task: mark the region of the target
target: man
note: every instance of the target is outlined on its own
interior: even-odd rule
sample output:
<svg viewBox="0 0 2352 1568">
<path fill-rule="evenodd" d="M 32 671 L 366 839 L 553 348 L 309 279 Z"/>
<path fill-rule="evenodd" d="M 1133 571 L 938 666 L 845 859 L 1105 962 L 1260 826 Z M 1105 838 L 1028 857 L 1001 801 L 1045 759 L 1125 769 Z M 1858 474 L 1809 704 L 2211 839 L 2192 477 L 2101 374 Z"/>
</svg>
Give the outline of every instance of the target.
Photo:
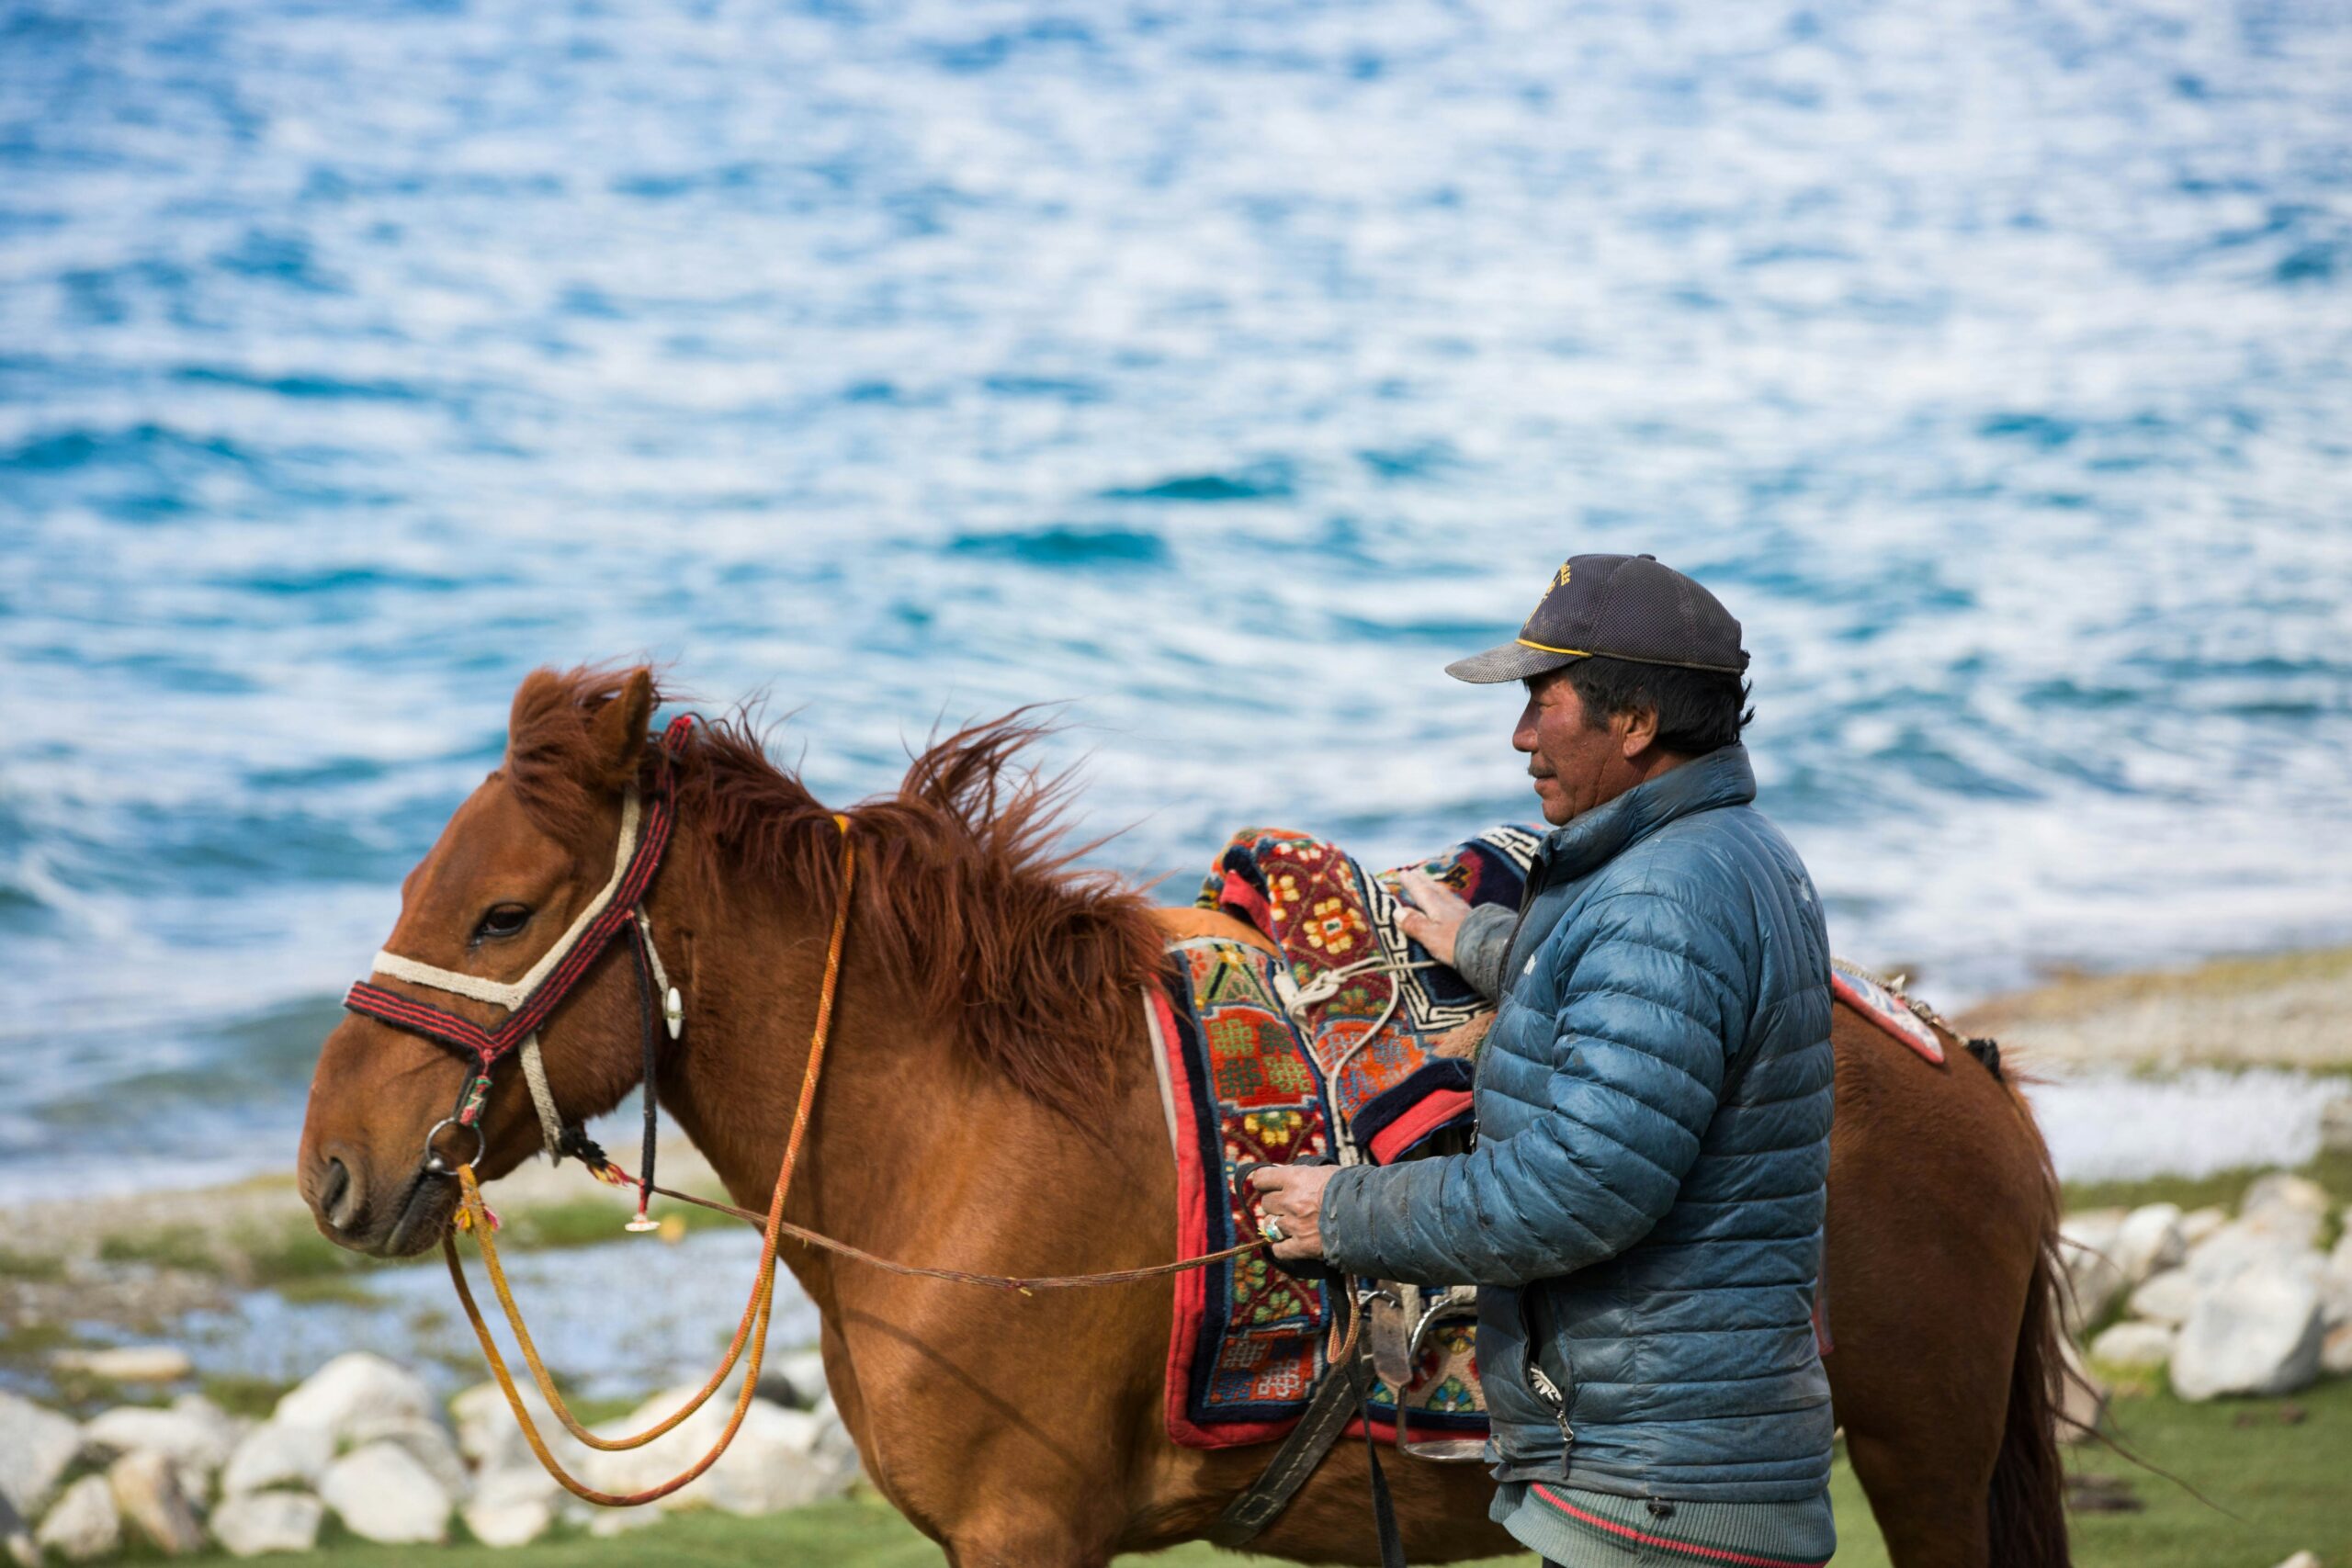
<svg viewBox="0 0 2352 1568">
<path fill-rule="evenodd" d="M 1645 556 L 1584 555 L 1566 562 L 1515 641 L 1447 667 L 1465 682 L 1524 681 L 1529 695 L 1511 743 L 1526 755 L 1550 832 L 1533 863 L 1521 912 L 1469 908 L 1429 878 L 1408 879 L 1408 932 L 1499 1002 L 1476 1065 L 1477 1144 L 1470 1153 L 1377 1168 L 1262 1169 L 1253 1179 L 1278 1258 L 1328 1258 L 1349 1275 L 1480 1285 L 1479 1358 L 1492 1423 L 1498 1517 L 1525 1545 L 1566 1568 L 1653 1561 L 1776 1565 L 1821 1563 L 1836 1547 L 1826 1489 L 1834 1420 L 1809 1318 L 1821 1254 L 1832 1100 L 1829 964 L 1821 908 L 1799 856 L 1759 812 L 1741 732 L 1747 692 L 1739 625 L 1702 586 Z"/>
</svg>

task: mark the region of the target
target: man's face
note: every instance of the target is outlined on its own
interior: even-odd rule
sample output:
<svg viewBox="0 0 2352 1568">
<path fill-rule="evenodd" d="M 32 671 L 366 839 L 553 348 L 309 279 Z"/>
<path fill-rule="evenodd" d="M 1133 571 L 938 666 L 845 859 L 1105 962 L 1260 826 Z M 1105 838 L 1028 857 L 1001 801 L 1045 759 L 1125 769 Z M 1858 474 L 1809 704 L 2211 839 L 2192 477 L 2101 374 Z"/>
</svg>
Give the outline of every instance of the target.
<svg viewBox="0 0 2352 1568">
<path fill-rule="evenodd" d="M 1512 737 L 1513 748 L 1529 756 L 1529 768 L 1545 820 L 1556 827 L 1608 801 L 1640 781 L 1642 772 L 1628 760 L 1624 720 L 1588 726 L 1585 705 L 1564 671 L 1554 671 L 1527 681 L 1528 700 Z"/>
</svg>

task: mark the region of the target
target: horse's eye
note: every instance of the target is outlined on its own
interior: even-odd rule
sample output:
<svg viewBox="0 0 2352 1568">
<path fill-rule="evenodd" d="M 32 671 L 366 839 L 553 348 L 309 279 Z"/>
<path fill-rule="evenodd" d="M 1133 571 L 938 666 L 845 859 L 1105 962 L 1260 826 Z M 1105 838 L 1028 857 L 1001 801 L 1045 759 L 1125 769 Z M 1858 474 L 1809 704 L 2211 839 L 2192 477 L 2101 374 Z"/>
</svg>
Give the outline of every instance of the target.
<svg viewBox="0 0 2352 1568">
<path fill-rule="evenodd" d="M 474 941 L 511 937 L 520 932 L 531 919 L 532 911 L 527 906 L 513 903 L 505 903 L 492 908 L 481 919 L 474 934 Z"/>
</svg>

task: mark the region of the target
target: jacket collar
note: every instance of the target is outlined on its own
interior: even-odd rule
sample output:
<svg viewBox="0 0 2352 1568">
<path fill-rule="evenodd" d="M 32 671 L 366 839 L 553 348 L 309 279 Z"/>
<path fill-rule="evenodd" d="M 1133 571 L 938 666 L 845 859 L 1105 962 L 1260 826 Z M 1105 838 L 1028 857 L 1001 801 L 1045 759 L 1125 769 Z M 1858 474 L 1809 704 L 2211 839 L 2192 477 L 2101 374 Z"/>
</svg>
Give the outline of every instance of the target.
<svg viewBox="0 0 2352 1568">
<path fill-rule="evenodd" d="M 1543 854 L 1547 871 L 1572 878 L 1586 874 L 1669 822 L 1704 810 L 1751 803 L 1756 794 L 1755 777 L 1744 745 L 1735 742 L 1659 774 L 1553 831 L 1545 838 Z"/>
</svg>

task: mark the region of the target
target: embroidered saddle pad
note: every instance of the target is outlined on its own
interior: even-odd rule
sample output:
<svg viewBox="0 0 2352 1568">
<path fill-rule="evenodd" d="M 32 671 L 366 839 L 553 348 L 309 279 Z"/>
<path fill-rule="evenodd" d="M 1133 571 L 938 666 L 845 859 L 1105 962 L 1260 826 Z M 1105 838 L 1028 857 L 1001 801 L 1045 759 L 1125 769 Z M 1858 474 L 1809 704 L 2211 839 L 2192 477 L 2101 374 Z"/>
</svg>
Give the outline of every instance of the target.
<svg viewBox="0 0 2352 1568">
<path fill-rule="evenodd" d="M 1253 1213 L 1233 1190 L 1234 1170 L 1250 1162 L 1288 1163 L 1335 1154 L 1334 1125 L 1351 1127 L 1366 1156 L 1384 1163 L 1469 1122 L 1470 1054 L 1492 1009 L 1446 967 L 1389 971 L 1362 965 L 1430 962 L 1396 927 L 1395 872 L 1372 875 L 1335 848 L 1298 834 L 1253 829 L 1229 843 L 1199 901 L 1254 925 L 1282 953 L 1208 934 L 1173 942 L 1165 984 L 1150 997 L 1155 1055 L 1177 1158 L 1183 1251 L 1218 1251 L 1255 1234 Z M 1324 1366 L 1331 1302 L 1324 1285 L 1295 1280 L 1254 1255 L 1179 1276 L 1168 1373 L 1167 1428 L 1181 1446 L 1212 1448 L 1270 1441 L 1290 1430 Z M 1403 1395 L 1415 1436 L 1483 1437 L 1487 1424 L 1476 1371 L 1476 1328 L 1466 1322 L 1439 1321 L 1421 1340 Z M 1521 829 L 1499 829 L 1423 865 L 1474 903 L 1517 902 L 1537 839 Z M 1394 1441 L 1396 1389 L 1382 1382 L 1372 1396 L 1375 1434 Z M 1341 973 L 1317 1001 L 1317 981 Z"/>
</svg>

